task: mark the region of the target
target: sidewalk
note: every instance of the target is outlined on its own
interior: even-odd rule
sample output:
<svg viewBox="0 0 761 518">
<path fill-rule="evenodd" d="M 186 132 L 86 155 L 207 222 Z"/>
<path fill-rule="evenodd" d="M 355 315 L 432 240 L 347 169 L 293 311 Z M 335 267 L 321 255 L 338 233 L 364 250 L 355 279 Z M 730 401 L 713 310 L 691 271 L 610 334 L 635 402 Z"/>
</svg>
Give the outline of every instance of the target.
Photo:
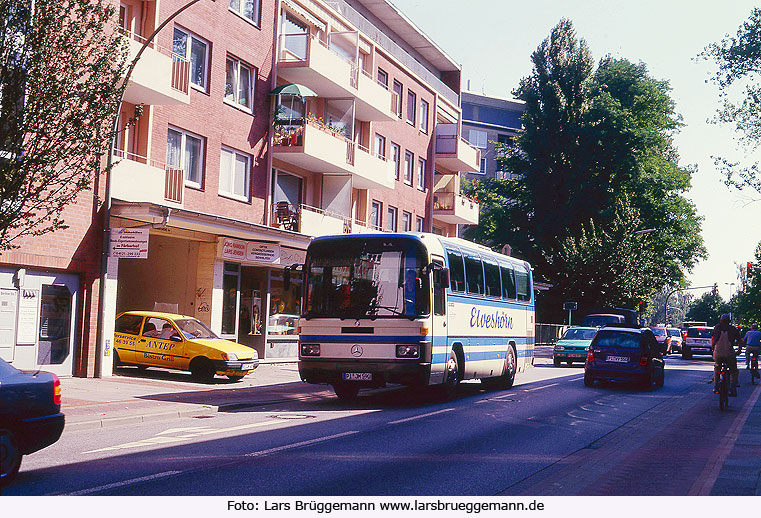
<svg viewBox="0 0 761 518">
<path fill-rule="evenodd" d="M 252 393 L 261 393 L 260 388 L 300 382 L 297 364 L 293 362 L 262 363 L 255 371 L 238 382 L 233 382 L 218 375 L 212 384 L 194 382 L 188 373 L 171 372 L 158 369 L 139 371 L 134 368 L 119 369 L 114 376 L 101 378 L 61 378 L 62 398 L 62 411 L 66 417 L 65 430 L 82 430 L 180 417 L 212 414 L 227 406 L 244 404 L 252 402 Z M 267 402 L 257 398 L 257 403 Z"/>
</svg>

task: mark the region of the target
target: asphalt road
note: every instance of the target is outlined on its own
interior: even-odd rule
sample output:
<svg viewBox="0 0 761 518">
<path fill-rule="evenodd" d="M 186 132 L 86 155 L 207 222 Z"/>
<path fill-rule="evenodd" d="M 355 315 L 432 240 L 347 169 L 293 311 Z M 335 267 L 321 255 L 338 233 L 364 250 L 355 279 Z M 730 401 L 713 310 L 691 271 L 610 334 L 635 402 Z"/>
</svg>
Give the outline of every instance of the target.
<svg viewBox="0 0 761 518">
<path fill-rule="evenodd" d="M 140 425 L 66 433 L 57 444 L 25 459 L 16 483 L 2 491 L 4 495 L 471 495 L 708 495 L 723 460 L 716 446 L 724 443 L 743 416 L 759 387 L 743 386 L 728 412 L 720 412 L 709 383 L 712 364 L 709 360 L 668 359 L 665 387 L 647 392 L 615 384 L 584 388 L 582 367 L 553 368 L 544 355 L 533 369 L 518 376 L 515 388 L 503 391 L 484 391 L 477 382 L 463 383 L 457 399 L 445 403 L 400 387 L 363 393 L 355 404 L 340 403 L 328 387 L 295 384 L 277 389 L 283 396 L 273 403 L 262 386 L 263 406 L 254 401 L 204 418 L 184 418 Z M 748 382 L 745 370 L 740 381 Z"/>
</svg>

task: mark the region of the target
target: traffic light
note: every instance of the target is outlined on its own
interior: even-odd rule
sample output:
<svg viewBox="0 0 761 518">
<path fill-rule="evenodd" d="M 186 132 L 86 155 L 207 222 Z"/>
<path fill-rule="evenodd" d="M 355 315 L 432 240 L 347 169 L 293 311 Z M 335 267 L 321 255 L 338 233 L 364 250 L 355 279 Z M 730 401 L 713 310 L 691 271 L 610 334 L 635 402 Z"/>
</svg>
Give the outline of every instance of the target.
<svg viewBox="0 0 761 518">
<path fill-rule="evenodd" d="M 747 277 L 750 277 L 755 273 L 754 268 L 754 264 L 751 262 L 747 262 L 746 265 L 746 273 Z"/>
</svg>

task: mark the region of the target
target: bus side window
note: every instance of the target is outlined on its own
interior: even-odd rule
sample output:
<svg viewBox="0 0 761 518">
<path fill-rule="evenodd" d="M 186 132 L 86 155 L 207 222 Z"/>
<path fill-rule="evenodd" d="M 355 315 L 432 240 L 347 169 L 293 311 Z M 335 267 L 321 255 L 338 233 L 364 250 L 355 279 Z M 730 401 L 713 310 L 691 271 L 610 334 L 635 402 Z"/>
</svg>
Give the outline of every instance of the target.
<svg viewBox="0 0 761 518">
<path fill-rule="evenodd" d="M 529 301 L 531 297 L 530 296 L 530 286 L 529 275 L 524 266 L 520 266 L 515 269 L 516 282 L 517 290 L 517 296 L 518 300 L 523 301 Z"/>
<path fill-rule="evenodd" d="M 501 274 L 502 280 L 502 297 L 505 299 L 516 299 L 516 287 L 514 275 L 512 266 L 506 265 L 500 265 Z"/>
<path fill-rule="evenodd" d="M 486 292 L 486 296 L 500 298 L 501 294 L 500 275 L 499 266 L 495 263 L 484 261 L 483 262 L 485 278 Z"/>
<path fill-rule="evenodd" d="M 447 249 L 447 256 L 450 272 L 450 283 L 452 291 L 465 292 L 465 276 L 462 257 L 459 251 Z"/>
<path fill-rule="evenodd" d="M 433 298 L 434 296 L 433 305 L 434 315 L 445 315 L 445 292 L 443 280 L 444 272 L 443 264 L 437 261 L 435 262 L 442 267 L 433 270 Z"/>
<path fill-rule="evenodd" d="M 466 286 L 468 294 L 484 295 L 484 282 L 483 269 L 480 257 L 472 255 L 465 255 L 464 258 L 466 274 Z"/>
</svg>

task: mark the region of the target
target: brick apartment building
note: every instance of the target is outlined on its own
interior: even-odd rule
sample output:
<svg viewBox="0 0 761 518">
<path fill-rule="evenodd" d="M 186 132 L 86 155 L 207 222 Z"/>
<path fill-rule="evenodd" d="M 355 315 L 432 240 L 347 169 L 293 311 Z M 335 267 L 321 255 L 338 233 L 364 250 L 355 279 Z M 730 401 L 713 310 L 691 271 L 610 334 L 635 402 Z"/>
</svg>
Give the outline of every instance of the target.
<svg viewBox="0 0 761 518">
<path fill-rule="evenodd" d="M 460 70 L 456 63 L 389 3 L 375 0 L 323 1 L 313 0 L 202 0 L 172 20 L 145 51 L 129 82 L 121 112 L 121 127 L 138 112 L 139 120 L 120 134 L 114 145 L 108 225 L 113 238 L 127 228 L 148 238 L 147 256 L 139 258 L 108 257 L 102 302 L 100 296 L 102 217 L 90 192 L 66 210 L 67 231 L 23 242 L 21 250 L 0 255 L 1 354 L 23 368 L 43 367 L 61 375 L 104 376 L 110 375 L 114 316 L 125 310 L 162 308 L 201 319 L 221 336 L 256 348 L 261 358 L 296 357 L 296 325 L 299 312 L 298 281 L 285 292 L 282 268 L 304 260 L 306 247 L 313 236 L 346 232 L 425 231 L 455 236 L 458 224 L 477 223 L 478 205 L 459 194 L 459 172 L 478 168 L 480 152 L 461 139 Z M 119 24 L 130 39 L 132 56 L 158 25 L 186 3 L 180 0 L 149 1 L 125 0 L 120 3 Z M 95 187 L 105 197 L 105 177 Z"/>
</svg>

